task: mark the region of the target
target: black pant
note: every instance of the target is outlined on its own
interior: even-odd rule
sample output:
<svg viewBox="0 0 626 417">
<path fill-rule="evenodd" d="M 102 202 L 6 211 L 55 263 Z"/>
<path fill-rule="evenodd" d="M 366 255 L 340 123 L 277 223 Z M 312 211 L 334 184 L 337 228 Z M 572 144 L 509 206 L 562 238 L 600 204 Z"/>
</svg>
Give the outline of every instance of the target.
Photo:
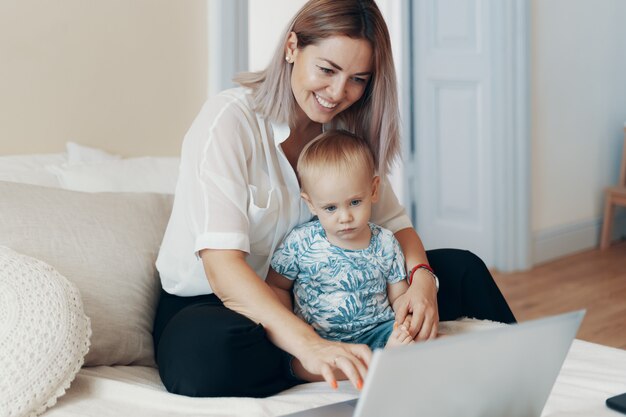
<svg viewBox="0 0 626 417">
<path fill-rule="evenodd" d="M 264 397 L 275 394 L 296 384 L 297 380 L 290 375 L 288 355 L 270 342 L 262 326 L 223 306 L 220 300 L 213 294 L 193 297 L 178 297 L 162 291 L 154 325 L 155 354 L 161 378 L 168 391 L 179 394 L 198 397 L 237 396 Z M 429 262 L 440 279 L 438 301 L 440 320 L 444 321 L 467 317 L 512 323 L 516 320 L 482 260 L 470 252 L 452 249 L 440 249 L 427 252 Z"/>
</svg>

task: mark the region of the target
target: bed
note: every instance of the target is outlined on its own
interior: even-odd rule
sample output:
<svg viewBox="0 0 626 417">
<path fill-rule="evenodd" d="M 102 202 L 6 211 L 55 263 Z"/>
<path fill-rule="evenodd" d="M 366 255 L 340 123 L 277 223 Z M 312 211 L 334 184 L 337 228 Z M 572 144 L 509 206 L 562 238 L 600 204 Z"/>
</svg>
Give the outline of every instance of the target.
<svg viewBox="0 0 626 417">
<path fill-rule="evenodd" d="M 88 416 L 276 416 L 357 397 L 358 393 L 347 383 L 340 383 L 336 392 L 324 383 L 303 384 L 266 399 L 240 398 L 192 398 L 166 393 L 154 363 L 151 340 L 152 321 L 159 289 L 154 262 L 172 204 L 178 163 L 176 158 L 124 158 L 74 143 L 68 143 L 65 153 L 0 157 L 0 329 L 0 416 L 42 415 L 53 417 Z M 542 416 L 619 416 L 604 405 L 606 398 L 626 391 L 626 351 L 620 350 L 575 339 L 543 412 Z M 499 324 L 463 318 L 456 322 L 442 323 L 442 330 L 450 334 L 485 330 Z M 35 294 L 46 284 L 44 296 L 27 300 L 24 296 Z"/>
</svg>

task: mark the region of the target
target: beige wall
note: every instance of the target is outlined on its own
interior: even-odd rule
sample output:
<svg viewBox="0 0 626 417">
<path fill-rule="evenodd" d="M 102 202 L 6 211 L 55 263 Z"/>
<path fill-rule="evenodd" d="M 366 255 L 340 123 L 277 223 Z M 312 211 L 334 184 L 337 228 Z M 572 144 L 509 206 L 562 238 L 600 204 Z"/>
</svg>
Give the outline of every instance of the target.
<svg viewBox="0 0 626 417">
<path fill-rule="evenodd" d="M 61 0 L 52 2 L 44 0 L 2 0 L 0 4 L 0 154 L 62 151 L 67 140 L 97 146 L 126 156 L 145 155 L 178 155 L 182 138 L 205 98 L 207 87 L 207 29 L 206 0 L 187 0 L 180 2 L 165 0 Z"/>
</svg>

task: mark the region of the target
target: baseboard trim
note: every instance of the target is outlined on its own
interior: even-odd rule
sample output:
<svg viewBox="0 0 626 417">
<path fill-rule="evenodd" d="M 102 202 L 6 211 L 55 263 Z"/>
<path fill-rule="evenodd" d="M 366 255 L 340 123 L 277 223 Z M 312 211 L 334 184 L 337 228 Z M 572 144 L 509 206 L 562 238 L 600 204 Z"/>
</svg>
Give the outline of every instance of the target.
<svg viewBox="0 0 626 417">
<path fill-rule="evenodd" d="M 600 218 L 557 227 L 535 233 L 533 237 L 532 260 L 533 266 L 578 252 L 595 248 L 599 246 L 600 233 L 602 224 L 602 218 Z M 615 215 L 612 236 L 613 240 L 626 238 L 626 212 L 622 212 Z"/>
</svg>

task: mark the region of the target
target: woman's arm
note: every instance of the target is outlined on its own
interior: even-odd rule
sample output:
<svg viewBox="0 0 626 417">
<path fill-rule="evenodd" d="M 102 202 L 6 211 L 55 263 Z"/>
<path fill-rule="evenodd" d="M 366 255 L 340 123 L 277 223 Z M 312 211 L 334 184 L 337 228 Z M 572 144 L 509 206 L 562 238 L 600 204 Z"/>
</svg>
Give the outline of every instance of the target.
<svg viewBox="0 0 626 417">
<path fill-rule="evenodd" d="M 291 295 L 291 290 L 293 286 L 293 281 L 286 278 L 280 274 L 270 267 L 267 277 L 265 281 L 275 293 L 282 303 L 289 311 L 293 311 L 293 307 Z"/>
<path fill-rule="evenodd" d="M 205 249 L 200 252 L 206 274 L 212 289 L 226 307 L 243 315 L 255 322 L 263 325 L 272 343 L 295 356 L 309 375 L 320 375 L 333 387 L 337 386 L 333 368 L 343 372 L 356 388 L 360 388 L 365 377 L 372 352 L 364 345 L 348 344 L 327 341 L 318 336 L 312 328 L 293 314 L 279 299 L 269 286 L 259 277 L 245 261 L 245 252 L 234 250 L 219 250 Z"/>
<path fill-rule="evenodd" d="M 416 340 L 424 340 L 436 338 L 439 319 L 437 301 L 437 290 L 435 282 L 429 272 L 419 268 L 415 273 L 411 284 L 405 293 L 397 297 L 392 305 L 396 315 L 397 323 L 403 323 L 408 314 L 412 314 L 409 332 Z M 405 228 L 395 233 L 396 238 L 400 244 L 405 257 L 407 270 L 410 271 L 415 265 L 429 263 L 421 240 L 413 228 Z"/>
</svg>

